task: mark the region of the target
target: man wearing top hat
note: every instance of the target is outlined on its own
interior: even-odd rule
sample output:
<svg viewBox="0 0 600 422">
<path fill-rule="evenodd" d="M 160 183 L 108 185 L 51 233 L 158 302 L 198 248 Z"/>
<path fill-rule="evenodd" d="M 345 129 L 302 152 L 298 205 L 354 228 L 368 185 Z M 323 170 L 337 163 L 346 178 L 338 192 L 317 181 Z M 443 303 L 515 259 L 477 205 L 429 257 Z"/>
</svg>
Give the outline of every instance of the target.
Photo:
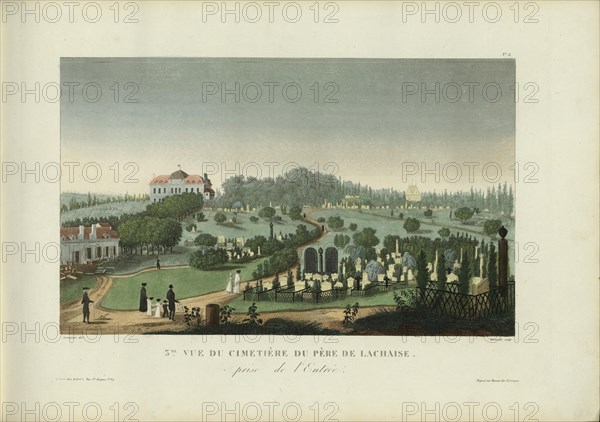
<svg viewBox="0 0 600 422">
<path fill-rule="evenodd" d="M 175 319 L 175 307 L 176 307 L 175 303 L 179 303 L 179 301 L 175 299 L 175 294 L 173 290 L 173 286 L 174 285 L 170 284 L 169 289 L 166 295 L 167 301 L 168 299 L 169 311 L 169 319 L 170 319 L 174 321 Z"/>
<path fill-rule="evenodd" d="M 146 312 L 147 310 L 147 295 L 145 286 L 148 284 L 144 282 L 145 283 L 141 283 L 140 300 L 139 311 L 142 312 Z"/>
<path fill-rule="evenodd" d="M 94 301 L 90 300 L 89 297 L 88 292 L 89 288 L 87 287 L 83 287 L 83 295 L 82 299 L 83 309 L 83 320 L 84 324 L 85 322 L 89 323 L 90 312 L 89 305 L 90 303 L 94 303 Z"/>
</svg>

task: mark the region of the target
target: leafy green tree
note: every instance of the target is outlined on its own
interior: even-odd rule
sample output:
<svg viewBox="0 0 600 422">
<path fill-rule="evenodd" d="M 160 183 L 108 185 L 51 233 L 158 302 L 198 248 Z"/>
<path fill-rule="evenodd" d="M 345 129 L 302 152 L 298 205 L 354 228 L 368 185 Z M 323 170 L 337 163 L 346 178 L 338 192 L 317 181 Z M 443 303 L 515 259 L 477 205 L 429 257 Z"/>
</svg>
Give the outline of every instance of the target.
<svg viewBox="0 0 600 422">
<path fill-rule="evenodd" d="M 358 227 L 356 223 L 352 223 L 349 225 L 349 229 L 354 232 L 355 231 L 356 231 Z"/>
<path fill-rule="evenodd" d="M 289 216 L 293 221 L 302 220 L 303 216 L 302 215 L 302 208 L 298 206 L 293 206 L 295 207 L 290 208 L 289 212 Z"/>
<path fill-rule="evenodd" d="M 379 243 L 379 239 L 376 235 L 376 230 L 370 227 L 366 227 L 360 232 L 354 233 L 353 238 L 354 244 L 358 246 L 362 246 L 366 249 L 374 247 Z"/>
<path fill-rule="evenodd" d="M 198 222 L 202 222 L 206 221 L 206 218 L 203 212 L 200 212 L 196 213 L 196 218 Z"/>
<path fill-rule="evenodd" d="M 438 235 L 439 234 L 441 238 L 446 238 L 450 236 L 450 229 L 445 227 L 438 231 Z"/>
<path fill-rule="evenodd" d="M 446 290 L 447 272 L 446 273 L 445 257 L 443 253 L 440 253 L 438 259 L 436 270 L 437 280 L 437 286 L 438 290 Z"/>
<path fill-rule="evenodd" d="M 403 226 L 403 227 L 408 233 L 412 233 L 417 231 L 420 227 L 420 222 L 419 220 L 415 218 L 410 217 L 408 218 L 407 218 Z"/>
<path fill-rule="evenodd" d="M 490 288 L 497 287 L 497 282 L 498 276 L 496 260 L 496 253 L 495 248 L 493 243 L 490 243 L 489 250 L 489 255 L 487 269 L 487 274 L 489 281 Z"/>
<path fill-rule="evenodd" d="M 276 211 L 274 208 L 270 207 L 264 207 L 258 212 L 259 217 L 266 219 L 270 219 L 274 217 L 276 213 Z"/>
<path fill-rule="evenodd" d="M 416 266 L 417 272 L 416 278 L 418 287 L 420 290 L 422 295 L 424 295 L 424 292 L 430 277 L 428 272 L 425 252 L 422 249 L 417 256 Z"/>
<path fill-rule="evenodd" d="M 223 267 L 227 261 L 227 252 L 223 249 L 209 249 L 204 251 L 200 250 L 193 252 L 190 256 L 189 261 L 189 265 L 197 269 L 207 271 L 212 270 L 219 269 Z"/>
<path fill-rule="evenodd" d="M 473 209 L 472 209 L 468 207 L 461 207 L 454 212 L 454 216 L 455 216 L 464 224 L 466 224 L 469 219 L 473 217 L 474 213 Z"/>
<path fill-rule="evenodd" d="M 483 229 L 484 233 L 492 237 L 495 237 L 502 225 L 502 224 L 501 220 L 495 219 L 489 219 L 485 221 Z"/>
<path fill-rule="evenodd" d="M 344 225 L 344 221 L 341 217 L 337 216 L 330 216 L 327 221 L 327 223 L 331 229 L 336 230 L 337 230 L 341 229 Z"/>
<path fill-rule="evenodd" d="M 433 211 L 430 209 L 428 209 L 424 211 L 424 216 L 428 218 L 431 218 L 433 215 Z"/>
<path fill-rule="evenodd" d="M 217 242 L 218 238 L 208 233 L 202 233 L 195 238 L 194 243 L 199 246 L 208 247 L 206 248 L 213 247 L 217 244 Z"/>
<path fill-rule="evenodd" d="M 218 224 L 221 224 L 225 222 L 226 220 L 227 219 L 225 214 L 221 212 L 217 212 L 214 217 L 214 221 Z"/>
<path fill-rule="evenodd" d="M 469 254 L 465 253 L 462 260 L 460 269 L 459 274 L 459 292 L 463 294 L 469 294 L 469 289 L 471 277 L 471 267 L 469 258 Z"/>
<path fill-rule="evenodd" d="M 348 235 L 340 234 L 336 234 L 334 237 L 334 245 L 338 248 L 343 249 L 349 244 L 351 239 Z"/>
</svg>

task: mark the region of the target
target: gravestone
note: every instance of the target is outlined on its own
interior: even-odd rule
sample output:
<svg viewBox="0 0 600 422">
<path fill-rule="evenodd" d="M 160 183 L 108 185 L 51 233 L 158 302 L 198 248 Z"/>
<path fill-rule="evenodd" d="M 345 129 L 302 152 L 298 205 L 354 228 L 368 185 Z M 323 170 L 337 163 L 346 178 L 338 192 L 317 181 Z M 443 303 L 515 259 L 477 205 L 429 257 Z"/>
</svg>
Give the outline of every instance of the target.
<svg viewBox="0 0 600 422">
<path fill-rule="evenodd" d="M 337 273 L 339 264 L 338 263 L 338 253 L 337 248 L 333 247 L 327 247 L 325 253 L 325 272 L 330 274 Z"/>
<path fill-rule="evenodd" d="M 306 273 L 318 273 L 318 261 L 317 252 L 315 248 L 310 247 L 305 250 L 304 257 L 304 268 Z"/>
</svg>

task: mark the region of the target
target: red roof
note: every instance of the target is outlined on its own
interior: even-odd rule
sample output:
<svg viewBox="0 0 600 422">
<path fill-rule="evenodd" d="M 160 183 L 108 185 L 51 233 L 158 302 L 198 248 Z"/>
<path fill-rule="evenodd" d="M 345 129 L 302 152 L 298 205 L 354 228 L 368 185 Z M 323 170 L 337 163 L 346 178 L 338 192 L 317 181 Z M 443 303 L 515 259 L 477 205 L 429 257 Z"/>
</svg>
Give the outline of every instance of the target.
<svg viewBox="0 0 600 422">
<path fill-rule="evenodd" d="M 100 223 L 101 227 L 96 227 L 96 239 L 103 239 L 107 238 L 114 239 L 119 239 L 118 233 L 114 230 L 111 227 L 108 223 Z M 60 236 L 68 240 L 73 235 L 75 240 L 78 239 L 79 233 L 79 227 L 62 227 L 60 230 Z M 84 239 L 89 241 L 91 232 L 91 227 L 84 227 Z"/>
<path fill-rule="evenodd" d="M 159 184 L 164 184 L 168 183 L 169 179 L 169 175 L 160 175 L 155 177 L 151 180 L 150 185 Z"/>
<path fill-rule="evenodd" d="M 206 193 L 214 193 L 214 190 L 210 188 L 205 188 L 204 191 Z"/>
<path fill-rule="evenodd" d="M 189 184 L 204 184 L 204 181 L 202 177 L 198 175 L 190 175 L 184 179 L 184 183 Z"/>
</svg>

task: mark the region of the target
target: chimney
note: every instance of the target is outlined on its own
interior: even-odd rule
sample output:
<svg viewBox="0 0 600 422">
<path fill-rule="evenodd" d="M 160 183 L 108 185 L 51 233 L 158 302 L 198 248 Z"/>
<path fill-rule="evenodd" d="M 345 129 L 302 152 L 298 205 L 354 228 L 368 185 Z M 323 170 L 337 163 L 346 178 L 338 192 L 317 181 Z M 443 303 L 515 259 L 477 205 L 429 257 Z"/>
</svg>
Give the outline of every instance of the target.
<svg viewBox="0 0 600 422">
<path fill-rule="evenodd" d="M 207 173 L 204 173 L 203 176 L 204 182 L 204 186 L 206 187 L 210 187 L 209 181 L 208 180 Z"/>
<path fill-rule="evenodd" d="M 79 227 L 79 233 L 78 238 L 79 240 L 83 240 L 84 238 L 84 227 L 85 226 L 81 225 Z"/>
<path fill-rule="evenodd" d="M 91 226 L 91 230 L 90 239 L 96 239 L 96 229 L 97 225 L 96 224 L 92 224 Z"/>
</svg>

